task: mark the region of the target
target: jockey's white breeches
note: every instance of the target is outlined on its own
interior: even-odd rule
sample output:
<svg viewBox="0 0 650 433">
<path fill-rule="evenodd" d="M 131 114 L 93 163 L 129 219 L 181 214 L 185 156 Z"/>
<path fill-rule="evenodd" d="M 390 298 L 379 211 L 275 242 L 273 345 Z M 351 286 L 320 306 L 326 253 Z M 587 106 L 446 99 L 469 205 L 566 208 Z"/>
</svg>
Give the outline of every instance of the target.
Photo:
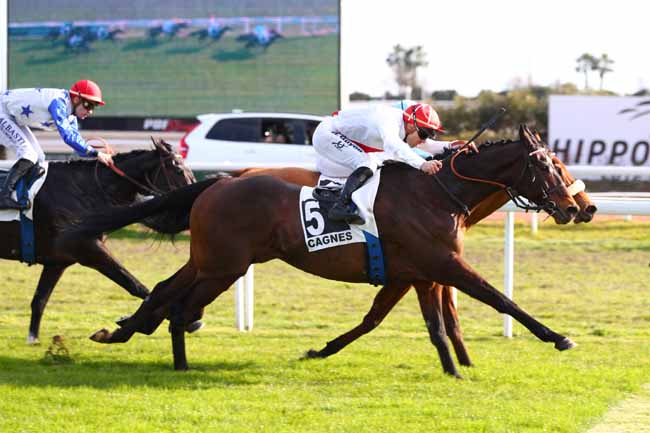
<svg viewBox="0 0 650 433">
<path fill-rule="evenodd" d="M 314 132 L 312 142 L 317 155 L 316 160 L 316 169 L 326 176 L 340 178 L 346 178 L 356 169 L 363 166 L 371 169 L 374 173 L 377 168 L 377 161 L 357 145 L 341 133 L 333 129 L 331 117 L 328 117 L 320 123 Z"/>
<path fill-rule="evenodd" d="M 13 116 L 7 113 L 0 103 L 0 144 L 4 145 L 14 151 L 16 155 L 16 160 L 21 159 L 27 159 L 34 163 L 41 163 L 45 161 L 45 155 L 39 143 L 29 127 L 17 124 Z"/>
</svg>

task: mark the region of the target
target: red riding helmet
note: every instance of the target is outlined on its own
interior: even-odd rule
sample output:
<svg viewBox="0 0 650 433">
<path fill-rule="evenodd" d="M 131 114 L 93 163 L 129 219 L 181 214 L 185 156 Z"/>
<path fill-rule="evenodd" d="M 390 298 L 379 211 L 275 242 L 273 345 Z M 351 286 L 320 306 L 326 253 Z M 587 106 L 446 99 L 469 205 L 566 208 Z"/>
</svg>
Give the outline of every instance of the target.
<svg viewBox="0 0 650 433">
<path fill-rule="evenodd" d="M 103 106 L 105 103 L 102 99 L 102 95 L 100 87 L 93 81 L 84 79 L 76 82 L 70 89 L 70 94 L 78 96 L 84 99 L 98 104 Z"/>
<path fill-rule="evenodd" d="M 437 113 L 429 104 L 414 104 L 406 108 L 403 113 L 403 118 L 405 122 L 413 122 L 417 128 L 422 128 L 431 129 L 440 132 L 445 132 L 442 126 Z"/>
</svg>

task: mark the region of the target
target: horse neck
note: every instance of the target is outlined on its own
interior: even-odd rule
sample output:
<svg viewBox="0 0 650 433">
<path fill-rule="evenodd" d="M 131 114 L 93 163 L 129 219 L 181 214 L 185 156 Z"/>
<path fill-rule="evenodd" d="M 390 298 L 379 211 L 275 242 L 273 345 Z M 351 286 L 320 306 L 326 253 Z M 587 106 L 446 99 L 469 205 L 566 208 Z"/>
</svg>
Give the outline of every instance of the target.
<svg viewBox="0 0 650 433">
<path fill-rule="evenodd" d="M 511 186 L 518 182 L 524 169 L 526 161 L 522 158 L 523 152 L 522 144 L 518 141 L 509 141 L 490 144 L 482 148 L 478 154 L 468 156 L 460 155 L 455 159 L 454 164 L 457 172 L 463 176 L 489 181 Z M 476 222 L 495 210 L 503 204 L 497 200 L 480 205 L 491 195 L 503 189 L 497 185 L 479 181 L 462 179 L 451 170 L 451 159 L 449 159 L 439 174 L 440 178 L 449 190 L 454 195 L 470 209 L 482 211 L 472 220 Z"/>
<path fill-rule="evenodd" d="M 104 166 L 91 161 L 83 160 L 79 161 L 55 162 L 50 163 L 46 182 L 44 186 L 46 193 L 40 198 L 55 203 L 59 207 L 70 209 L 100 209 L 108 206 L 130 204 L 134 202 L 136 197 L 136 190 L 128 181 L 118 178 Z"/>
<path fill-rule="evenodd" d="M 465 227 L 468 228 L 474 225 L 493 213 L 509 201 L 509 197 L 504 190 L 500 190 L 491 194 L 472 208 L 470 214 L 465 221 Z"/>
</svg>

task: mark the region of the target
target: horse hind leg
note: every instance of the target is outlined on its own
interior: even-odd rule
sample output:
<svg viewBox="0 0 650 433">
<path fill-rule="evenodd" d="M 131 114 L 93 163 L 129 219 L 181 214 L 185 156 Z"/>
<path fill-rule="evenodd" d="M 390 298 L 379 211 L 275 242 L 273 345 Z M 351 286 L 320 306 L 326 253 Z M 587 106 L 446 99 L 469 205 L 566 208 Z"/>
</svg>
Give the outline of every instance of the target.
<svg viewBox="0 0 650 433">
<path fill-rule="evenodd" d="M 454 288 L 450 286 L 442 286 L 442 309 L 446 332 L 448 337 L 452 343 L 459 363 L 464 366 L 471 366 L 473 365 L 471 361 L 465 344 L 460 326 L 456 307 L 453 300 L 453 292 Z"/>
<path fill-rule="evenodd" d="M 327 343 L 325 347 L 319 351 L 311 349 L 304 355 L 303 359 L 316 358 L 324 358 L 333 355 L 357 339 L 375 329 L 383 320 L 392 309 L 402 298 L 406 294 L 410 288 L 410 284 L 387 284 L 378 292 L 369 311 L 358 326 Z"/>
<path fill-rule="evenodd" d="M 54 288 L 68 265 L 45 265 L 43 269 L 34 295 L 31 304 L 31 316 L 28 336 L 27 341 L 28 344 L 38 344 L 39 340 L 39 335 L 40 325 L 44 310 Z"/>
<path fill-rule="evenodd" d="M 415 283 L 415 287 L 423 318 L 426 324 L 432 344 L 436 347 L 444 372 L 457 378 L 461 378 L 456 368 L 446 339 L 444 322 L 443 318 L 442 293 L 443 287 L 436 283 Z"/>
</svg>

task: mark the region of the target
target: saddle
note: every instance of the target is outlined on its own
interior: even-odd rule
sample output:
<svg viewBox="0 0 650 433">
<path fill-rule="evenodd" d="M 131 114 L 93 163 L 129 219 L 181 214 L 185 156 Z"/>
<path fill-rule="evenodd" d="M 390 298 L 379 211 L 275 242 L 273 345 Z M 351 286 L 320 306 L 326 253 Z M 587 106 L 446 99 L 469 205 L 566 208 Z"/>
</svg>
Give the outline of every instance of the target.
<svg viewBox="0 0 650 433">
<path fill-rule="evenodd" d="M 327 205 L 329 204 L 328 208 L 331 207 L 331 204 L 337 201 L 340 195 L 342 189 L 344 185 L 340 183 L 333 180 L 327 179 L 320 179 L 318 184 L 314 188 L 312 194 L 313 198 L 322 203 Z"/>
</svg>

